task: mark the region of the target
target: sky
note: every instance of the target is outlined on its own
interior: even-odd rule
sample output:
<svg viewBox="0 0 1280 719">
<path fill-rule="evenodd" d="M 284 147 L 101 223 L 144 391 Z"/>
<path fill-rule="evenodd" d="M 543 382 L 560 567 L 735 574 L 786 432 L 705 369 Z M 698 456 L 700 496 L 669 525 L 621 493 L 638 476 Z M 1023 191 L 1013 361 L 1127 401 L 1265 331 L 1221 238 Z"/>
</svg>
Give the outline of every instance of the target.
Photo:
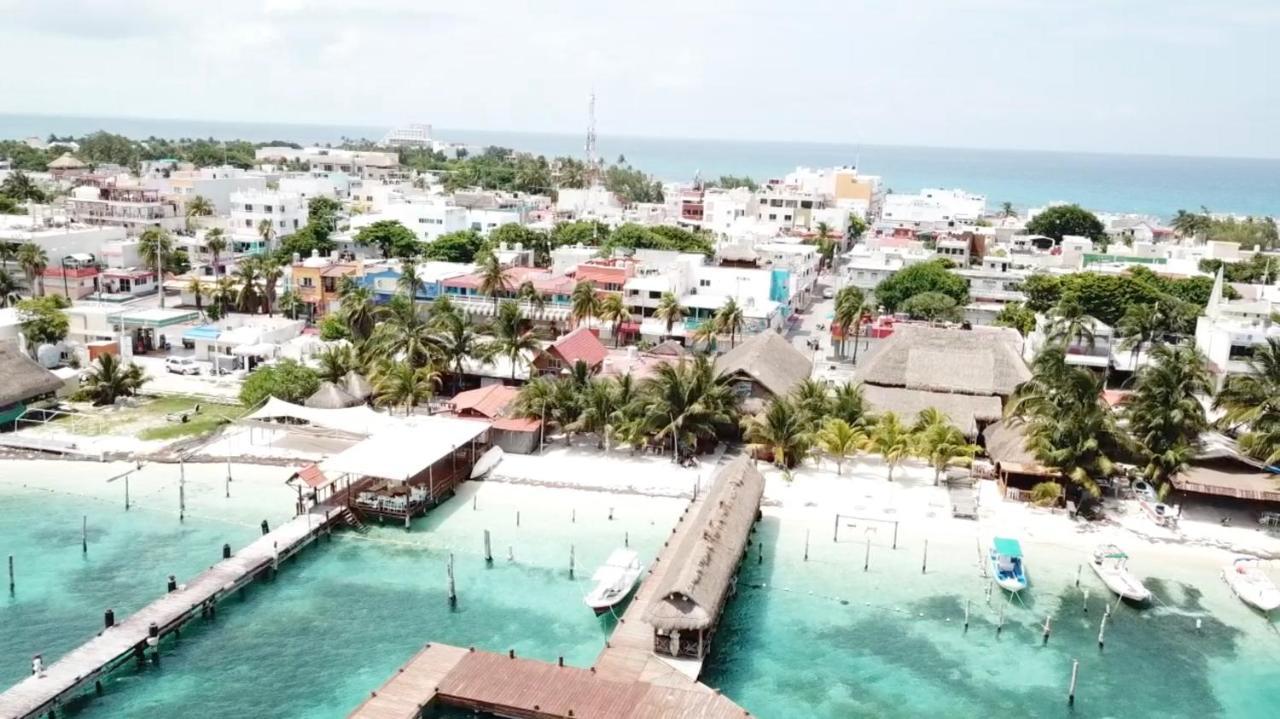
<svg viewBox="0 0 1280 719">
<path fill-rule="evenodd" d="M 595 90 L 600 134 L 1257 157 L 1280 157 L 1280 3 L 1275 0 L 798 0 L 701 2 L 697 0 L 470 0 L 462 3 L 427 0 L 217 0 L 211 3 L 164 0 L 0 0 L 0 42 L 9 66 L 0 76 L 0 112 L 384 126 L 421 122 L 447 128 L 579 133 L 585 128 L 587 96 Z"/>
</svg>

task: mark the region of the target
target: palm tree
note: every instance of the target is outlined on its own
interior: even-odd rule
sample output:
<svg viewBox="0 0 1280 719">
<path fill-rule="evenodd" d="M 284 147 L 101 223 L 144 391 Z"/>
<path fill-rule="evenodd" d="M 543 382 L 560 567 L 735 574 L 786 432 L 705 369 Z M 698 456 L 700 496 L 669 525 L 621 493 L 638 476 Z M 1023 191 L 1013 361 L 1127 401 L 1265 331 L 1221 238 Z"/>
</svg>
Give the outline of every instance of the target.
<svg viewBox="0 0 1280 719">
<path fill-rule="evenodd" d="M 113 404 L 118 397 L 135 395 L 148 378 L 138 365 L 130 363 L 126 366 L 116 355 L 109 353 L 100 354 L 95 364 L 87 372 L 80 391 L 97 406 Z"/>
<path fill-rule="evenodd" d="M 859 288 L 852 286 L 845 286 L 836 293 L 832 323 L 840 329 L 840 341 L 839 352 L 843 357 L 845 344 L 850 336 L 849 327 L 854 326 L 855 350 L 857 345 L 856 338 L 862 315 L 865 296 Z"/>
<path fill-rule="evenodd" d="M 287 289 L 280 295 L 278 306 L 279 311 L 286 317 L 293 320 L 297 319 L 304 309 L 304 303 L 298 295 L 291 290 Z"/>
<path fill-rule="evenodd" d="M 26 277 L 28 290 L 33 296 L 44 296 L 43 274 L 48 264 L 47 254 L 42 247 L 33 242 L 26 242 L 21 245 L 17 252 L 17 260 Z"/>
<path fill-rule="evenodd" d="M 1153 304 L 1136 304 L 1129 307 L 1116 326 L 1116 335 L 1121 339 L 1120 348 L 1131 350 L 1135 371 L 1144 345 L 1155 342 L 1162 338 L 1167 324 L 1166 318 L 1159 303 Z"/>
<path fill-rule="evenodd" d="M 168 258 L 172 258 L 174 250 L 171 236 L 162 227 L 147 227 L 139 237 L 138 253 L 146 266 L 155 268 L 159 290 L 159 308 L 165 308 L 164 274 L 165 266 Z"/>
<path fill-rule="evenodd" d="M 571 295 L 571 312 L 575 325 L 581 325 L 584 318 L 589 326 L 592 318 L 599 312 L 599 299 L 596 294 L 594 282 L 587 280 L 575 285 Z"/>
<path fill-rule="evenodd" d="M 866 440 L 865 435 L 848 422 L 838 418 L 830 418 L 815 435 L 817 446 L 837 464 L 837 474 L 842 476 L 842 467 L 845 460 L 856 453 Z"/>
<path fill-rule="evenodd" d="M 194 298 L 197 312 L 203 314 L 203 299 L 205 291 L 202 281 L 197 277 L 192 277 L 188 282 L 185 289 L 187 293 L 191 294 Z"/>
<path fill-rule="evenodd" d="M 210 301 L 216 304 L 221 315 L 225 315 L 229 308 L 236 300 L 238 293 L 238 289 L 235 281 L 231 277 L 223 276 L 216 281 L 214 288 L 209 294 Z"/>
<path fill-rule="evenodd" d="M 479 291 L 491 298 L 496 313 L 501 295 L 509 290 L 510 281 L 507 277 L 505 269 L 494 252 L 489 252 L 483 257 L 478 268 L 480 278 Z"/>
<path fill-rule="evenodd" d="M 351 344 L 341 343 L 336 343 L 320 351 L 315 357 L 319 364 L 318 374 L 322 380 L 339 384 L 348 373 L 357 367 L 355 352 Z"/>
<path fill-rule="evenodd" d="M 653 375 L 643 381 L 636 413 L 656 441 L 663 442 L 671 438 L 674 461 L 678 461 L 681 442 L 688 448 L 696 443 L 698 439 L 714 437 L 718 428 L 736 422 L 738 411 L 738 397 L 731 391 L 729 379 L 715 370 L 712 362 L 703 355 L 690 360 L 685 360 L 675 363 L 665 362 L 658 365 Z"/>
<path fill-rule="evenodd" d="M 387 357 L 399 357 L 416 368 L 425 367 L 442 354 L 440 341 L 433 325 L 418 313 L 414 304 L 401 296 L 396 296 L 379 310 L 380 321 L 372 330 L 370 342 Z"/>
<path fill-rule="evenodd" d="M 526 321 L 517 304 L 511 300 L 504 300 L 499 308 L 498 315 L 492 326 L 493 340 L 483 345 L 482 354 L 489 357 L 502 356 L 509 360 L 511 367 L 511 380 L 516 379 L 516 372 L 522 359 L 535 355 L 542 348 L 537 336 L 533 331 L 526 329 Z"/>
<path fill-rule="evenodd" d="M 866 424 L 868 417 L 867 406 L 860 384 L 850 381 L 836 387 L 830 403 L 829 415 L 834 418 L 838 418 L 855 427 L 860 427 Z"/>
<path fill-rule="evenodd" d="M 976 445 L 971 444 L 960 429 L 953 425 L 947 416 L 935 408 L 927 408 L 918 414 L 914 430 L 917 443 L 916 453 L 927 460 L 935 470 L 934 485 L 938 485 L 943 471 L 951 461 L 960 458 L 972 458 L 980 448 Z"/>
<path fill-rule="evenodd" d="M 6 308 L 15 305 L 20 298 L 18 291 L 18 285 L 16 281 L 3 267 L 0 267 L 0 308 Z"/>
<path fill-rule="evenodd" d="M 263 219 L 256 225 L 256 231 L 262 240 L 265 247 L 269 250 L 271 246 L 272 240 L 276 237 L 276 232 L 270 219 Z"/>
<path fill-rule="evenodd" d="M 254 257 L 243 261 L 237 266 L 236 279 L 240 286 L 236 301 L 238 311 L 252 314 L 256 313 L 260 303 L 259 272 L 259 264 Z"/>
<path fill-rule="evenodd" d="M 214 228 L 207 231 L 205 235 L 204 245 L 206 249 L 210 254 L 216 277 L 220 271 L 223 271 L 219 264 L 220 255 L 227 250 L 228 244 L 224 230 L 220 228 Z"/>
<path fill-rule="evenodd" d="M 186 215 L 188 218 L 202 216 L 210 216 L 214 214 L 214 208 L 211 202 L 206 198 L 200 195 L 196 195 L 186 204 Z"/>
<path fill-rule="evenodd" d="M 717 316 L 713 316 L 697 325 L 689 337 L 692 347 L 700 342 L 704 344 L 704 350 L 707 352 L 713 352 L 717 349 L 718 337 L 721 332 Z"/>
<path fill-rule="evenodd" d="M 831 228 L 829 224 L 825 222 L 818 222 L 815 227 L 816 232 L 814 242 L 819 251 L 820 259 L 819 269 L 832 264 L 836 244 L 831 232 Z"/>
<path fill-rule="evenodd" d="M 1179 209 L 1171 223 L 1172 228 L 1181 237 L 1193 238 L 1209 230 L 1212 225 L 1212 220 L 1206 208 L 1202 208 L 1202 213 L 1192 213 Z"/>
<path fill-rule="evenodd" d="M 1006 201 L 1001 203 L 1001 208 L 1000 213 L 1003 218 L 1016 218 L 1018 215 L 1011 202 Z"/>
<path fill-rule="evenodd" d="M 730 297 L 716 313 L 716 321 L 721 331 L 726 331 L 730 334 L 731 350 L 734 346 L 737 334 L 741 332 L 745 323 L 744 312 L 737 303 L 735 298 Z"/>
<path fill-rule="evenodd" d="M 765 453 L 771 456 L 774 464 L 782 469 L 789 469 L 795 466 L 812 447 L 813 440 L 806 428 L 809 424 L 805 415 L 789 398 L 773 398 L 762 415 L 750 416 L 743 419 L 743 435 L 753 453 Z"/>
<path fill-rule="evenodd" d="M 541 292 L 539 292 L 534 284 L 531 280 L 525 280 L 519 287 L 516 294 L 519 301 L 527 304 L 531 316 L 536 316 L 542 313 L 545 308 L 545 300 Z"/>
<path fill-rule="evenodd" d="M 1220 422 L 1229 428 L 1245 430 L 1241 437 L 1241 444 L 1250 454 L 1271 464 L 1280 463 L 1280 339 L 1268 338 L 1266 344 L 1256 347 L 1251 357 L 1246 360 L 1248 372 L 1229 376 L 1214 402 L 1214 408 L 1225 410 Z"/>
<path fill-rule="evenodd" d="M 620 294 L 614 293 L 609 293 L 601 300 L 597 311 L 601 321 L 613 323 L 612 329 L 615 341 L 615 347 L 620 346 L 621 332 L 623 325 L 631 321 L 632 317 Z"/>
<path fill-rule="evenodd" d="M 1063 295 L 1051 313 L 1048 336 L 1049 341 L 1067 346 L 1073 344 L 1082 344 L 1091 350 L 1095 346 L 1096 336 L 1096 319 L 1088 315 L 1078 294 L 1070 292 Z"/>
<path fill-rule="evenodd" d="M 281 265 L 274 257 L 268 255 L 262 257 L 258 263 L 258 268 L 261 274 L 262 290 L 262 303 L 269 317 L 273 316 L 278 289 L 278 285 L 283 276 L 283 269 Z"/>
<path fill-rule="evenodd" d="M 358 285 L 353 282 L 344 284 L 341 289 L 339 303 L 339 311 L 344 322 L 353 337 L 359 340 L 367 339 L 373 334 L 378 311 L 371 288 Z"/>
<path fill-rule="evenodd" d="M 790 397 L 798 411 L 802 414 L 804 421 L 814 426 L 820 425 L 827 417 L 831 410 L 832 402 L 830 391 L 824 382 L 811 378 L 807 378 L 793 389 Z"/>
<path fill-rule="evenodd" d="M 439 337 L 445 367 L 455 375 L 455 393 L 461 390 L 466 361 L 470 358 L 483 354 L 481 350 L 482 340 L 465 318 L 455 313 L 436 315 L 441 330 Z"/>
<path fill-rule="evenodd" d="M 1139 454 L 1146 462 L 1143 472 L 1147 479 L 1163 491 L 1172 477 L 1186 468 L 1187 463 L 1200 448 L 1200 435 L 1209 425 L 1200 397 L 1211 395 L 1212 381 L 1203 357 L 1195 348 L 1160 345 L 1152 353 L 1153 363 L 1139 371 L 1136 389 L 1127 399 L 1125 410 L 1127 427 Z"/>
<path fill-rule="evenodd" d="M 397 289 L 411 301 L 415 301 L 424 284 L 417 274 L 417 266 L 411 261 L 406 259 L 401 261 L 401 271 L 396 283 Z"/>
<path fill-rule="evenodd" d="M 374 378 L 374 387 L 375 403 L 380 406 L 393 408 L 399 406 L 403 406 L 406 415 L 412 414 L 416 406 L 429 401 L 434 394 L 435 387 L 439 385 L 440 373 L 431 366 L 414 367 L 410 362 L 385 362 Z"/>
<path fill-rule="evenodd" d="M 581 406 L 577 419 L 571 424 L 573 431 L 595 433 L 598 438 L 597 448 L 606 450 L 606 439 L 610 434 L 617 409 L 615 385 L 610 379 L 589 379 L 585 389 L 581 394 Z"/>
<path fill-rule="evenodd" d="M 881 455 L 888 469 L 888 481 L 892 482 L 894 469 L 904 460 L 910 456 L 914 447 L 914 439 L 910 430 L 894 412 L 885 412 L 879 416 L 876 422 L 871 428 L 862 448 L 869 452 Z"/>
<path fill-rule="evenodd" d="M 667 336 L 671 336 L 673 325 L 678 321 L 682 320 L 686 313 L 685 307 L 681 306 L 678 299 L 674 293 L 670 292 L 664 292 L 661 297 L 657 306 L 654 312 L 654 316 L 661 320 L 665 321 L 666 331 Z"/>
</svg>

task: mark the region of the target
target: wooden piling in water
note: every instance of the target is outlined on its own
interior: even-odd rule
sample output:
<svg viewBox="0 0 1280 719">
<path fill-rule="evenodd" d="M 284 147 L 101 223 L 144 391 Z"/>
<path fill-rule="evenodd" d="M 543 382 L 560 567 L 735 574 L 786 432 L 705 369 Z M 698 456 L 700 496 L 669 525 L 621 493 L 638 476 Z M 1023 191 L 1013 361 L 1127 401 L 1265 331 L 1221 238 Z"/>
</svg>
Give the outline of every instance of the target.
<svg viewBox="0 0 1280 719">
<path fill-rule="evenodd" d="M 520 512 L 518 509 L 516 512 L 516 526 L 519 527 L 520 525 Z"/>
<path fill-rule="evenodd" d="M 1004 603 L 1001 603 L 999 610 L 998 620 L 996 632 L 998 637 L 1001 633 L 1003 628 L 1003 624 L 1005 605 Z"/>
<path fill-rule="evenodd" d="M 838 542 L 838 534 L 840 515 L 836 514 L 834 519 L 833 534 L 833 542 Z"/>
<path fill-rule="evenodd" d="M 866 546 L 864 560 L 864 572 L 868 571 L 869 567 L 870 541 L 869 537 L 867 537 L 866 542 Z"/>
<path fill-rule="evenodd" d="M 87 555 L 87 515 L 83 515 L 82 520 L 82 553 Z"/>
<path fill-rule="evenodd" d="M 15 587 L 14 555 L 8 555 L 8 586 L 10 594 L 14 593 Z"/>
<path fill-rule="evenodd" d="M 492 564 L 493 560 L 491 549 L 491 542 L 490 531 L 486 529 L 483 536 L 484 542 L 484 557 L 487 564 Z"/>
<path fill-rule="evenodd" d="M 1078 588 L 1080 585 L 1080 580 L 1082 565 L 1078 563 L 1077 568 L 1075 579 L 1075 586 Z"/>
<path fill-rule="evenodd" d="M 898 534 L 899 523 L 896 520 L 894 523 L 894 528 L 892 548 L 896 550 L 896 546 Z"/>
<path fill-rule="evenodd" d="M 1082 609 L 1084 613 L 1088 613 L 1088 607 L 1089 589 L 1084 589 L 1083 596 Z"/>
<path fill-rule="evenodd" d="M 1073 708 L 1074 704 L 1077 682 L 1079 661 L 1073 659 L 1072 668 L 1068 698 L 1068 706 Z"/>
<path fill-rule="evenodd" d="M 569 576 L 570 580 L 574 580 L 575 560 L 575 548 L 572 544 L 570 548 L 569 567 Z"/>
<path fill-rule="evenodd" d="M 1105 641 L 1105 632 L 1107 621 L 1109 617 L 1109 612 L 1104 612 L 1101 622 L 1097 639 L 1098 646 L 1101 651 L 1104 647 Z"/>
<path fill-rule="evenodd" d="M 129 479 L 129 475 L 125 473 L 124 480 L 125 509 L 127 512 L 130 508 Z"/>
<path fill-rule="evenodd" d="M 967 599 L 966 600 L 964 618 L 964 630 L 967 634 L 969 628 L 970 620 L 970 614 L 971 600 Z"/>
<path fill-rule="evenodd" d="M 922 564 L 922 574 L 925 574 L 927 571 L 927 562 L 928 544 L 928 540 L 925 538 L 924 542 Z"/>
<path fill-rule="evenodd" d="M 448 600 L 451 608 L 456 608 L 457 604 L 457 600 L 455 580 L 454 569 L 454 556 L 450 552 L 447 566 L 448 588 Z"/>
<path fill-rule="evenodd" d="M 1051 615 L 1046 615 L 1046 617 L 1043 629 L 1043 644 L 1047 645 L 1050 637 L 1051 631 Z"/>
<path fill-rule="evenodd" d="M 806 535 L 804 549 L 804 561 L 808 562 L 809 554 L 809 550 L 810 530 L 806 530 Z"/>
</svg>

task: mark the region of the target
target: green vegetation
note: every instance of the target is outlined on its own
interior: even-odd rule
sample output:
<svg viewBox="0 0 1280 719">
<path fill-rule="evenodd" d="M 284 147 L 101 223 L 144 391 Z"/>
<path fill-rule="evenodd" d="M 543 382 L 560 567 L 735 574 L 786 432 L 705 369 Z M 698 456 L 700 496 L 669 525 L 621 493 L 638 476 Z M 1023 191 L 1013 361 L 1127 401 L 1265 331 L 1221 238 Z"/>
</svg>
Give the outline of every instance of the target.
<svg viewBox="0 0 1280 719">
<path fill-rule="evenodd" d="M 956 300 L 951 296 L 939 292 L 931 291 L 913 295 L 900 305 L 900 311 L 907 313 L 911 318 L 930 321 L 948 321 L 957 322 L 961 320 L 963 316 L 962 308 L 958 306 Z"/>
<path fill-rule="evenodd" d="M 1212 395 L 1212 382 L 1203 356 L 1193 347 L 1159 345 L 1152 352 L 1153 362 L 1139 370 L 1136 390 L 1128 399 L 1124 413 L 1130 438 L 1142 464 L 1144 476 L 1155 486 L 1167 492 L 1171 478 L 1183 470 L 1200 449 L 1200 435 L 1208 426 L 1205 409 L 1198 397 Z"/>
<path fill-rule="evenodd" d="M 151 425 L 137 432 L 139 438 L 145 440 L 168 440 L 209 435 L 224 425 L 228 424 L 244 413 L 244 406 L 211 402 L 204 398 L 185 396 L 163 396 L 127 411 L 136 415 L 138 422 L 146 422 Z M 161 418 L 165 419 L 163 424 L 155 423 Z M 185 415 L 186 421 L 180 419 Z M 201 409 L 195 411 L 196 406 Z"/>
<path fill-rule="evenodd" d="M 32 298 L 20 300 L 17 304 L 18 315 L 21 322 L 21 329 L 27 342 L 32 349 L 42 344 L 54 344 L 64 339 L 69 331 L 69 319 L 64 311 L 70 304 L 63 294 Z"/>
<path fill-rule="evenodd" d="M 148 379 L 140 366 L 131 362 L 126 364 L 114 354 L 104 352 L 88 370 L 76 395 L 76 399 L 83 401 L 90 401 L 96 406 L 114 404 L 117 398 L 135 396 Z"/>
<path fill-rule="evenodd" d="M 201 167 L 227 164 L 246 169 L 255 165 L 255 149 L 266 146 L 296 145 L 284 142 L 252 143 L 241 140 L 220 141 L 213 139 L 164 139 L 152 137 L 142 140 L 135 140 L 116 134 L 99 131 L 82 137 L 50 138 L 51 146 L 43 150 L 31 148 L 21 141 L 0 141 L 0 155 L 12 158 L 15 168 L 28 171 L 45 171 L 49 163 L 69 150 L 69 146 L 57 144 L 57 140 L 78 142 L 80 148 L 73 154 L 90 165 L 111 164 L 133 167 L 144 161 L 172 159 L 182 162 L 190 162 Z"/>
<path fill-rule="evenodd" d="M 425 259 L 453 262 L 468 263 L 475 261 L 476 257 L 486 245 L 485 241 L 475 230 L 467 229 L 445 234 L 426 245 L 422 254 Z"/>
<path fill-rule="evenodd" d="M 626 166 L 615 165 L 608 168 L 604 174 L 604 181 L 605 187 L 616 195 L 623 203 L 628 205 L 638 203 L 661 203 L 663 199 L 662 184 L 640 171 Z"/>
<path fill-rule="evenodd" d="M 1026 224 L 1026 231 L 1030 234 L 1047 236 L 1060 243 L 1065 236 L 1081 236 L 1097 241 L 1106 240 L 1105 226 L 1094 214 L 1074 204 L 1049 207 Z"/>
<path fill-rule="evenodd" d="M 1025 337 L 1035 329 L 1036 323 L 1036 313 L 1021 302 L 1009 302 L 1003 307 L 994 320 L 994 325 L 1013 328 Z"/>
<path fill-rule="evenodd" d="M 355 243 L 362 247 L 374 246 L 378 248 L 383 258 L 397 257 L 402 258 L 414 257 L 420 250 L 417 237 L 414 232 L 396 220 L 382 220 L 361 228 L 354 236 Z"/>
<path fill-rule="evenodd" d="M 1213 283 L 1212 278 L 1198 277 L 1180 279 L 1160 277 L 1144 267 L 1134 267 L 1119 275 L 1083 272 L 1066 275 L 1033 274 L 1021 283 L 1021 289 L 1027 299 L 1026 306 L 1035 312 L 1048 313 L 1065 295 L 1074 294 L 1083 306 L 1085 313 L 1114 327 L 1133 305 L 1159 303 L 1169 309 L 1172 331 L 1188 333 L 1194 330 L 1194 319 L 1207 302 Z M 1224 290 L 1224 296 L 1233 297 L 1235 292 Z"/>
<path fill-rule="evenodd" d="M 748 176 L 722 175 L 716 179 L 708 181 L 704 183 L 704 188 L 718 188 L 725 189 L 746 188 L 754 192 L 758 188 L 758 184 Z"/>
<path fill-rule="evenodd" d="M 1214 276 L 1222 269 L 1225 282 L 1237 283 L 1254 283 L 1267 284 L 1275 280 L 1280 269 L 1280 263 L 1276 263 L 1276 258 L 1260 254 L 1253 254 L 1248 259 L 1237 262 L 1228 263 L 1215 259 L 1205 259 L 1200 261 L 1198 265 L 1199 270 Z"/>
<path fill-rule="evenodd" d="M 273 364 L 260 367 L 249 375 L 241 387 L 239 398 L 241 403 L 247 407 L 255 407 L 271 396 L 290 402 L 301 403 L 318 390 L 320 381 L 318 374 L 313 370 L 291 359 L 283 359 Z"/>
<path fill-rule="evenodd" d="M 1249 373 L 1230 376 L 1214 401 L 1214 409 L 1225 411 L 1220 423 L 1227 430 L 1240 433 L 1241 446 L 1253 456 L 1271 464 L 1280 463 L 1280 340 L 1268 338 L 1266 344 L 1257 348 L 1247 361 Z"/>
<path fill-rule="evenodd" d="M 1256 246 L 1266 250 L 1280 247 L 1280 235 L 1274 217 L 1249 217 L 1239 220 L 1233 217 L 1219 218 L 1212 217 L 1206 208 L 1201 208 L 1200 214 L 1179 210 L 1172 222 L 1172 227 L 1180 236 L 1200 238 L 1205 241 L 1237 242 L 1244 249 L 1252 249 Z"/>
<path fill-rule="evenodd" d="M 923 293 L 940 293 L 953 299 L 958 306 L 968 303 L 968 285 L 964 278 L 949 272 L 950 263 L 943 259 L 938 259 L 911 265 L 880 282 L 874 290 L 875 302 L 890 312 L 898 311 L 908 299 Z"/>
</svg>

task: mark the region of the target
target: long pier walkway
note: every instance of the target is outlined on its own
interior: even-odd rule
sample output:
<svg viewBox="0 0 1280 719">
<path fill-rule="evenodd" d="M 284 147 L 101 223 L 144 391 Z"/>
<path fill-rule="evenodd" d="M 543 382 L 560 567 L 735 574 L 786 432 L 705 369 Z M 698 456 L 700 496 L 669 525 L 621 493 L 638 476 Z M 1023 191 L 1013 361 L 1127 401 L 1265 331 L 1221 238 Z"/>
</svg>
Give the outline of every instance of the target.
<svg viewBox="0 0 1280 719">
<path fill-rule="evenodd" d="M 439 644 L 429 644 L 355 710 L 348 719 L 417 719 L 429 705 L 441 704 L 522 719 L 547 719 L 571 717 L 578 719 L 741 719 L 749 715 L 742 707 L 695 680 L 702 662 L 659 657 L 653 652 L 654 630 L 643 618 L 652 598 L 661 586 L 673 553 L 691 527 L 703 500 L 691 501 L 592 668 L 584 669 Z"/>
<path fill-rule="evenodd" d="M 151 642 L 180 629 L 183 624 L 258 577 L 277 568 L 280 562 L 297 552 L 343 519 L 345 508 L 323 506 L 296 517 L 257 539 L 239 552 L 220 561 L 185 585 L 171 591 L 114 626 L 103 630 L 96 636 L 48 666 L 41 676 L 31 676 L 0 694 L 0 717 L 7 719 L 24 719 L 48 714 L 53 717 L 63 699 L 99 681 L 107 674 L 132 657 L 143 660 Z"/>
</svg>

